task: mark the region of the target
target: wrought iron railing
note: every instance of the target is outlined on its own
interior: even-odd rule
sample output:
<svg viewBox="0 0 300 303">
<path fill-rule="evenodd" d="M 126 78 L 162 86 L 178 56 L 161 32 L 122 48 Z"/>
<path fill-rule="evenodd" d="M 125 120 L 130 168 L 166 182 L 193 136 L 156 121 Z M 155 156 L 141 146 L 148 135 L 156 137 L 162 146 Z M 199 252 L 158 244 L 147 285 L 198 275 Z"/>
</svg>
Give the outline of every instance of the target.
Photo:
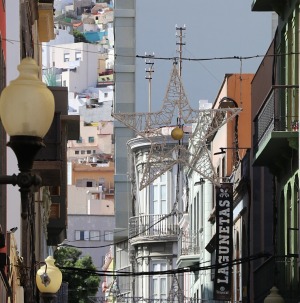
<svg viewBox="0 0 300 303">
<path fill-rule="evenodd" d="M 141 215 L 139 216 L 133 217 L 129 219 L 129 236 L 131 240 L 138 237 L 178 237 L 179 232 L 179 228 L 177 222 L 176 217 L 168 215 Z"/>
<path fill-rule="evenodd" d="M 287 256 L 278 256 L 276 257 L 272 256 L 266 260 L 263 264 L 254 270 L 254 291 L 255 295 L 254 298 L 255 302 L 262 302 L 269 293 L 270 288 L 275 285 L 280 291 L 280 294 L 285 298 L 285 302 L 294 303 L 298 303 L 299 299 L 300 291 L 298 285 L 297 273 L 298 271 L 298 260 L 297 256 Z"/>
<path fill-rule="evenodd" d="M 200 254 L 199 236 L 199 232 L 182 231 L 180 235 L 178 244 L 179 246 L 179 251 L 181 255 L 196 255 Z"/>
<path fill-rule="evenodd" d="M 298 131 L 299 125 L 299 118 L 297 114 L 298 112 L 297 108 L 298 104 L 298 86 L 274 86 L 268 95 L 259 111 L 254 120 L 254 148 L 256 152 L 259 146 L 263 143 L 264 139 L 273 131 L 284 131 L 288 132 L 293 131 Z M 296 113 L 293 115 L 288 113 Z"/>
<path fill-rule="evenodd" d="M 268 259 L 260 266 L 254 271 L 254 285 L 255 299 L 260 299 L 264 298 L 268 295 L 269 289 L 273 286 L 274 282 L 272 278 L 270 277 L 274 277 L 275 271 L 275 261 L 274 257 L 271 257 Z"/>
</svg>

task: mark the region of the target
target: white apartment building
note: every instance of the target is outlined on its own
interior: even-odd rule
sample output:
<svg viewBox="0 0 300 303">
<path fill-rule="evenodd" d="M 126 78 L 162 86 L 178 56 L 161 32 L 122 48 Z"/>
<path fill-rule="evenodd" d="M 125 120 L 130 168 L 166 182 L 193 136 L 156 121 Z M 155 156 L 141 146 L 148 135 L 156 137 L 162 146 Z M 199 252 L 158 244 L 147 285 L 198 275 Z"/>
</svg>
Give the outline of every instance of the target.
<svg viewBox="0 0 300 303">
<path fill-rule="evenodd" d="M 113 130 L 113 121 L 104 121 L 96 122 L 92 124 L 86 124 L 82 118 L 80 124 L 80 138 L 78 141 L 72 140 L 68 141 L 68 146 L 67 156 L 70 161 L 75 161 L 79 163 L 85 162 L 96 163 L 101 163 L 105 162 L 105 158 L 101 155 L 112 155 L 114 149 L 112 140 Z"/>
<path fill-rule="evenodd" d="M 55 34 L 55 39 L 48 42 L 42 44 L 42 68 L 44 71 L 56 66 L 53 63 L 51 52 L 52 48 L 51 47 L 59 46 L 61 44 L 67 44 L 74 43 L 74 37 L 72 33 L 73 30 L 72 27 L 66 25 L 62 25 L 56 24 L 55 27 L 56 27 L 54 32 Z"/>
<path fill-rule="evenodd" d="M 185 171 L 187 181 L 187 185 L 184 189 L 181 207 L 182 211 L 182 215 L 179 222 L 180 232 L 178 239 L 178 251 L 177 268 L 182 268 L 191 267 L 198 268 L 202 266 L 208 265 L 213 257 L 207 249 L 207 244 L 211 241 L 212 235 L 212 222 L 209 220 L 214 206 L 213 186 L 212 182 L 202 176 L 190 168 Z M 193 301 L 198 302 L 204 301 L 212 298 L 213 286 L 213 270 L 207 269 L 205 270 L 184 273 L 180 281 L 184 296 L 185 302 Z M 199 100 L 199 109 L 209 109 L 213 105 L 205 100 Z M 200 155 L 198 162 L 205 162 Z M 207 170 L 203 166 L 203 171 Z M 197 151 L 201 154 L 201 150 Z"/>
<path fill-rule="evenodd" d="M 178 255 L 178 239 L 179 229 L 178 222 L 180 214 L 178 199 L 178 188 L 182 182 L 177 178 L 181 174 L 176 165 L 161 175 L 150 184 L 140 191 L 139 187 L 142 177 L 151 145 L 149 141 L 144 138 L 138 137 L 129 141 L 128 144 L 132 154 L 134 171 L 132 186 L 133 196 L 131 207 L 133 211 L 133 215 L 129 218 L 129 246 L 131 267 L 134 272 L 159 272 L 169 270 L 175 270 L 177 267 L 176 263 Z M 164 302 L 177 295 L 181 295 L 180 291 L 174 289 L 179 283 L 177 276 L 171 275 L 167 275 L 162 273 L 155 275 L 134 276 L 131 281 L 131 285 L 125 279 L 119 278 L 118 285 L 124 297 L 142 298 L 151 302 Z M 162 142 L 168 140 L 166 144 L 171 147 L 173 145 L 178 143 L 169 136 L 161 138 Z"/>
<path fill-rule="evenodd" d="M 50 63 L 51 67 L 54 67 L 62 70 L 61 77 L 61 85 L 69 87 L 69 92 L 80 93 L 84 90 L 89 87 L 97 87 L 97 80 L 98 76 L 97 72 L 98 52 L 98 46 L 96 45 L 80 42 L 82 43 L 77 43 L 56 45 L 55 47 L 50 47 Z"/>
</svg>

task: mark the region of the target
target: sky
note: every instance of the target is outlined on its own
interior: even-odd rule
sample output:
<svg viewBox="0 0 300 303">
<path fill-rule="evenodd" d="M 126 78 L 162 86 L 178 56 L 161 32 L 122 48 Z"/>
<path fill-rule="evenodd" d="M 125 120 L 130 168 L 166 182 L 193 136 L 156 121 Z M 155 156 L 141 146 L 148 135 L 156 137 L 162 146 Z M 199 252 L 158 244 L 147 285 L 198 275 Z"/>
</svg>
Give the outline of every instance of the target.
<svg viewBox="0 0 300 303">
<path fill-rule="evenodd" d="M 155 57 L 172 58 L 178 55 L 176 42 L 180 41 L 176 37 L 176 28 L 186 26 L 183 50 L 183 57 L 188 58 L 207 59 L 231 57 L 263 56 L 267 51 L 273 37 L 272 28 L 272 16 L 270 12 L 251 12 L 252 0 L 168 0 L 136 0 L 136 54 L 141 56 L 154 53 Z M 228 60 L 183 61 L 182 68 L 182 79 L 186 94 L 192 107 L 197 109 L 199 100 L 206 100 L 214 102 L 223 81 L 225 74 L 232 73 L 255 73 L 262 59 L 261 57 L 247 60 L 232 59 Z M 172 60 L 154 60 L 151 88 L 152 93 L 151 112 L 158 111 L 161 107 L 166 91 L 169 80 L 173 62 Z M 136 58 L 136 112 L 143 112 L 148 111 L 148 82 L 145 78 L 146 74 L 145 70 L 146 66 L 144 58 Z"/>
</svg>

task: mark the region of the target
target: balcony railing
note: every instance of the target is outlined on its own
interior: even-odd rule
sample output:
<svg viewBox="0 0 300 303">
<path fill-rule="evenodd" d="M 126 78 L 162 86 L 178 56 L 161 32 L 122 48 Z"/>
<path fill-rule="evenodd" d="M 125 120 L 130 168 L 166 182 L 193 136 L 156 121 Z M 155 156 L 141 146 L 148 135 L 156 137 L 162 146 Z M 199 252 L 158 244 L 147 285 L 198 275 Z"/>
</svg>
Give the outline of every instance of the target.
<svg viewBox="0 0 300 303">
<path fill-rule="evenodd" d="M 298 86 L 274 86 L 270 92 L 261 108 L 258 113 L 254 121 L 255 132 L 254 133 L 254 148 L 256 153 L 257 151 L 260 145 L 261 145 L 271 132 L 275 131 L 290 132 L 294 131 L 298 131 L 299 123 L 299 118 L 297 114 L 295 116 L 287 114 L 287 112 L 298 112 L 296 105 L 298 105 Z"/>
<path fill-rule="evenodd" d="M 292 303 L 299 302 L 299 289 L 297 279 L 297 265 L 298 261 L 297 257 L 292 256 L 290 257 L 286 256 L 276 257 L 272 257 L 268 258 L 264 263 L 254 270 L 254 298 L 255 302 L 262 302 L 263 300 L 269 293 L 270 288 L 275 285 L 280 290 L 280 294 L 285 297 L 286 301 Z"/>
<path fill-rule="evenodd" d="M 154 239 L 161 239 L 172 238 L 177 239 L 179 233 L 179 229 L 176 218 L 177 217 L 165 215 L 140 215 L 140 216 L 129 218 L 129 236 L 132 241 L 137 241 L 143 238 L 149 238 L 149 240 Z"/>
<path fill-rule="evenodd" d="M 182 256 L 191 255 L 196 255 L 200 254 L 199 235 L 199 233 L 186 231 L 183 231 L 180 236 L 179 241 L 179 249 L 180 253 Z"/>
</svg>

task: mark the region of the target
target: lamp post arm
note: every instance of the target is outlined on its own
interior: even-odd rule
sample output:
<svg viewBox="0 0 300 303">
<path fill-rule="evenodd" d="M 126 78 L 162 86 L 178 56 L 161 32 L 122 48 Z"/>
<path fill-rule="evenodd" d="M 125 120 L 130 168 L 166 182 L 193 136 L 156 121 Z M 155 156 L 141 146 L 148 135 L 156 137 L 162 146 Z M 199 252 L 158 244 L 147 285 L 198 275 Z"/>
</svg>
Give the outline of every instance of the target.
<svg viewBox="0 0 300 303">
<path fill-rule="evenodd" d="M 9 184 L 14 186 L 17 185 L 21 188 L 41 185 L 42 180 L 40 176 L 35 174 L 32 174 L 28 172 L 22 172 L 17 175 L 15 174 L 11 175 L 0 175 L 0 185 L 7 185 Z"/>
<path fill-rule="evenodd" d="M 0 184 L 10 184 L 14 186 L 18 184 L 17 178 L 18 180 L 18 178 L 16 174 L 14 174 L 10 176 L 8 175 L 4 175 L 0 176 Z"/>
<path fill-rule="evenodd" d="M 0 176 L 0 184 L 10 184 L 14 186 L 17 185 L 19 186 L 19 190 L 21 195 L 21 205 L 22 209 L 21 218 L 26 219 L 28 214 L 29 196 L 31 189 L 32 186 L 37 186 L 41 185 L 42 181 L 41 177 L 40 176 L 35 174 L 31 174 L 30 172 L 20 172 L 18 175 L 14 174 L 10 176 L 6 175 L 2 176 Z"/>
</svg>

